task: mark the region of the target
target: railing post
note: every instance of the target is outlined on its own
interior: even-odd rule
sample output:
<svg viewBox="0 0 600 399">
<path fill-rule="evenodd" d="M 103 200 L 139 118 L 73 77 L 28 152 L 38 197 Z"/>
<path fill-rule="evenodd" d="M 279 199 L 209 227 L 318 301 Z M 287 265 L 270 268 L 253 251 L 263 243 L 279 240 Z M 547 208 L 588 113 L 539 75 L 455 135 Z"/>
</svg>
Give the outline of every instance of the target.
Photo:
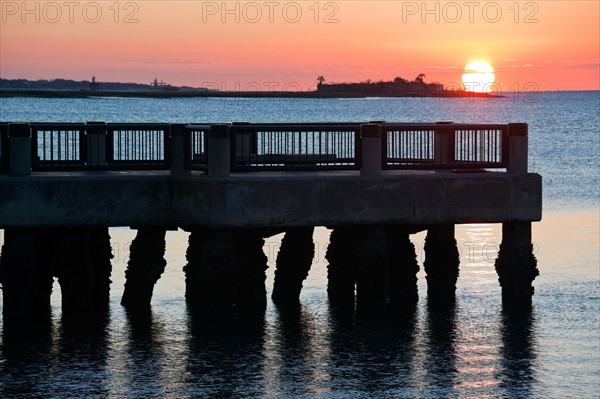
<svg viewBox="0 0 600 399">
<path fill-rule="evenodd" d="M 528 124 L 524 123 L 512 123 L 508 125 L 508 137 L 509 141 L 508 146 L 508 163 L 507 172 L 520 174 L 528 172 Z"/>
<path fill-rule="evenodd" d="M 171 175 L 184 174 L 191 173 L 187 168 L 189 154 L 186 157 L 186 152 L 190 149 L 186 147 L 186 137 L 187 131 L 184 124 L 170 124 L 170 152 L 171 160 L 170 171 Z"/>
<path fill-rule="evenodd" d="M 434 134 L 434 163 L 437 165 L 447 165 L 453 163 L 455 159 L 455 128 L 443 126 L 444 127 L 436 127 Z M 436 122 L 436 125 L 452 125 L 453 122 Z"/>
<path fill-rule="evenodd" d="M 10 123 L 8 127 L 9 145 L 9 163 L 8 172 L 9 176 L 30 176 L 32 164 L 31 159 L 32 150 L 31 145 L 31 131 L 29 123 Z"/>
<path fill-rule="evenodd" d="M 252 150 L 256 147 L 253 139 L 256 138 L 256 134 L 254 134 L 249 130 L 244 132 L 233 135 L 233 138 L 235 138 L 235 152 L 236 160 L 239 159 L 245 160 L 251 158 L 251 155 L 257 153 Z M 248 126 L 251 124 L 248 122 L 232 122 L 232 128 L 234 129 L 238 126 Z"/>
<path fill-rule="evenodd" d="M 207 147 L 208 153 L 208 176 L 218 176 L 220 177 L 229 176 L 231 168 L 231 146 L 230 125 L 226 124 L 213 124 L 208 131 L 208 143 Z"/>
<path fill-rule="evenodd" d="M 4 172 L 7 170 L 8 164 L 8 123 L 2 122 L 0 124 L 0 172 Z"/>
<path fill-rule="evenodd" d="M 92 130 L 86 132 L 86 149 L 85 160 L 87 165 L 96 166 L 104 166 L 107 164 L 106 149 L 107 142 L 106 144 L 107 130 Z M 87 122 L 86 125 L 99 126 L 106 126 L 106 122 L 98 122 L 94 121 L 92 122 Z M 84 154 L 80 154 L 81 158 Z"/>
<path fill-rule="evenodd" d="M 379 124 L 373 124 L 369 123 L 360 125 L 362 154 L 361 171 L 361 175 L 380 175 L 382 171 L 382 126 Z"/>
</svg>

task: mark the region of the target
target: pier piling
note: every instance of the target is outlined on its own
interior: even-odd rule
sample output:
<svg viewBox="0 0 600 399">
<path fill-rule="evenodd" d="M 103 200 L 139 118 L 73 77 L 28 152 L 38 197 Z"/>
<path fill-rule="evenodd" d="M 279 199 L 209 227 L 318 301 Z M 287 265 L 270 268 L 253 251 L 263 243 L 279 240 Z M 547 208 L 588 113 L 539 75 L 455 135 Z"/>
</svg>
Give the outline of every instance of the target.
<svg viewBox="0 0 600 399">
<path fill-rule="evenodd" d="M 90 233 L 88 229 L 80 229 L 70 228 L 60 230 L 56 246 L 57 250 L 56 273 L 61 289 L 63 315 L 90 316 L 93 312 L 93 272 L 89 248 Z"/>
<path fill-rule="evenodd" d="M 369 312 L 376 312 L 382 310 L 388 303 L 390 287 L 389 255 L 386 228 L 385 226 L 362 226 L 357 229 L 357 233 L 355 249 L 355 273 L 357 284 L 356 292 L 357 309 Z"/>
<path fill-rule="evenodd" d="M 355 235 L 355 229 L 351 227 L 335 227 L 331 233 L 328 248 L 327 246 L 326 258 L 328 262 L 328 279 L 327 290 L 330 303 L 334 306 L 353 306 L 355 299 L 354 253 Z"/>
<path fill-rule="evenodd" d="M 131 244 L 128 265 L 126 272 L 126 282 L 121 304 L 127 307 L 146 307 L 150 306 L 154 286 L 164 271 L 166 264 L 164 257 L 166 243 L 165 240 L 166 229 L 158 227 L 139 228 L 135 237 Z"/>
<path fill-rule="evenodd" d="M 100 227 L 90 229 L 90 240 L 89 244 L 90 258 L 93 270 L 93 290 L 92 294 L 95 308 L 102 309 L 108 308 L 110 297 L 110 290 L 112 267 L 111 261 L 113 257 L 109 232 L 107 227 Z"/>
<path fill-rule="evenodd" d="M 314 255 L 313 227 L 296 227 L 287 229 L 284 237 L 277 258 L 274 285 L 272 294 L 272 298 L 274 302 L 282 304 L 287 303 L 298 303 L 303 281 L 307 276 L 311 266 Z"/>
<path fill-rule="evenodd" d="M 529 304 L 534 291 L 532 284 L 533 280 L 539 275 L 539 271 L 537 267 L 537 261 L 533 253 L 533 247 L 531 239 L 531 222 L 507 222 L 502 224 L 502 241 L 497 259 L 495 263 L 495 268 L 499 277 L 499 281 L 502 288 L 502 300 L 505 305 L 516 304 Z"/>
<path fill-rule="evenodd" d="M 432 300 L 439 299 L 443 301 L 454 299 L 457 281 L 459 273 L 459 254 L 455 237 L 455 225 L 436 225 L 428 228 L 424 246 L 425 254 L 424 266 L 426 273 L 428 298 Z"/>
<path fill-rule="evenodd" d="M 390 279 L 390 291 L 389 304 L 395 306 L 401 306 L 413 304 L 418 301 L 418 297 L 417 274 L 419 270 L 415 248 L 410 239 L 410 235 L 407 228 L 400 226 L 391 226 L 387 228 L 387 241 L 390 263 L 389 267 Z"/>
<path fill-rule="evenodd" d="M 191 310 L 195 312 L 210 313 L 217 315 L 229 315 L 233 312 L 240 283 L 240 267 L 235 242 L 235 233 L 228 229 L 207 229 L 203 230 L 192 230 L 189 240 L 189 244 L 186 256 L 188 262 L 184 269 L 186 276 L 186 299 Z"/>
<path fill-rule="evenodd" d="M 4 241 L 0 263 L 0 279 L 3 291 L 3 315 L 4 319 L 29 321 L 33 319 L 35 306 L 35 298 L 38 286 L 37 263 L 35 255 L 35 234 L 33 230 L 27 229 L 6 229 L 4 236 Z"/>
<path fill-rule="evenodd" d="M 263 310 L 266 306 L 266 289 L 265 284 L 267 264 L 268 259 L 263 251 L 264 241 L 261 229 L 242 229 L 236 232 L 235 241 L 235 247 L 239 263 L 241 277 L 236 298 L 236 304 L 239 309 L 246 310 Z"/>
<path fill-rule="evenodd" d="M 35 232 L 35 257 L 37 266 L 36 270 L 37 274 L 37 290 L 35 298 L 35 305 L 36 311 L 49 314 L 50 310 L 50 301 L 53 288 L 55 265 L 57 260 L 56 253 L 56 242 L 54 230 L 50 229 L 37 229 Z"/>
</svg>

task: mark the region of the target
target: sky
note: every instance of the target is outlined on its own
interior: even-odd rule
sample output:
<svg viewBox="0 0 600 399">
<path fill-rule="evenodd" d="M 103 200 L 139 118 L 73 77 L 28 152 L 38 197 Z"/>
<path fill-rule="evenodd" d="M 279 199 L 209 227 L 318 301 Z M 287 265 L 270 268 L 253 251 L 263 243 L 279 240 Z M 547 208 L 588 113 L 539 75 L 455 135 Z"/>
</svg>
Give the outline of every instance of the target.
<svg viewBox="0 0 600 399">
<path fill-rule="evenodd" d="M 100 81 L 149 83 L 155 78 L 176 85 L 217 88 L 223 90 L 313 90 L 318 76 L 323 76 L 327 83 L 390 80 L 397 76 L 411 80 L 423 72 L 426 82 L 438 82 L 450 87 L 458 87 L 466 64 L 477 59 L 493 65 L 496 81 L 495 92 L 551 90 L 600 90 L 600 1 L 357 1 L 158 1 L 10 1 L 0 0 L 0 78 L 90 80 L 93 74 Z"/>
</svg>

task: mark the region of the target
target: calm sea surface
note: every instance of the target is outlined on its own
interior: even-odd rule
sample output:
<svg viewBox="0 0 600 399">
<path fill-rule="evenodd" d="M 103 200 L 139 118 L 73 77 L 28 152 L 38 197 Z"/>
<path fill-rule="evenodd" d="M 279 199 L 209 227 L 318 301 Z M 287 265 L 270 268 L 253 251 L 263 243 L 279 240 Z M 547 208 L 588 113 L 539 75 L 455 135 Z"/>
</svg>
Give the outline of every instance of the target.
<svg viewBox="0 0 600 399">
<path fill-rule="evenodd" d="M 136 232 L 123 228 L 111 229 L 114 255 L 110 316 L 96 334 L 82 338 L 65 334 L 61 326 L 60 290 L 57 283 L 52 297 L 53 311 L 51 327 L 40 329 L 38 338 L 9 343 L 0 336 L 0 397 L 173 397 L 332 397 L 337 398 L 412 397 L 551 397 L 598 398 L 600 394 L 600 92 L 561 92 L 497 99 L 302 99 L 44 99 L 0 98 L 0 121 L 217 122 L 367 121 L 372 120 L 424 122 L 447 120 L 480 123 L 528 122 L 530 127 L 530 170 L 540 173 L 544 180 L 544 220 L 533 225 L 533 237 L 540 276 L 533 282 L 536 290 L 530 312 L 520 317 L 503 313 L 494 262 L 501 235 L 500 224 L 461 225 L 456 228 L 461 254 L 461 267 L 455 311 L 442 314 L 427 306 L 425 274 L 419 271 L 420 302 L 415 311 L 371 326 L 334 317 L 328 306 L 326 291 L 326 262 L 324 258 L 330 231 L 324 228 L 315 229 L 316 256 L 301 296 L 302 306 L 297 312 L 280 312 L 271 302 L 259 323 L 220 327 L 192 324 L 185 307 L 183 268 L 188 234 L 182 231 L 167 232 L 167 269 L 155 287 L 151 313 L 131 318 L 120 305 L 129 245 Z M 268 239 L 264 248 L 269 260 L 267 287 L 270 293 L 280 235 Z M 422 267 L 424 233 L 412 235 Z"/>
</svg>

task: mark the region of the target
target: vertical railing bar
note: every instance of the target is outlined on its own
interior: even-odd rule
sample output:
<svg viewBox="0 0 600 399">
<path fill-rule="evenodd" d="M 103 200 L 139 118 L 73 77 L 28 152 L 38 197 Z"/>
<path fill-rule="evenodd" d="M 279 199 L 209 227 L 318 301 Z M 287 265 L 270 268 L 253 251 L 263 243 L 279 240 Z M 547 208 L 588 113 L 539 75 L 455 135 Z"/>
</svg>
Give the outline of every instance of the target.
<svg viewBox="0 0 600 399">
<path fill-rule="evenodd" d="M 63 161 L 62 160 L 62 155 L 63 151 L 62 146 L 62 130 L 58 129 L 57 132 L 57 157 L 56 161 L 59 162 Z"/>
<path fill-rule="evenodd" d="M 43 150 L 42 155 L 42 159 L 45 159 L 46 157 L 47 148 L 46 150 L 47 144 L 45 139 L 45 135 L 43 135 L 42 140 L 42 146 Z M 39 131 L 35 130 L 32 133 L 32 138 L 34 134 L 38 137 Z M 39 155 L 39 149 L 36 149 L 35 153 Z"/>
<path fill-rule="evenodd" d="M 48 160 L 52 161 L 54 158 L 54 131 L 52 130 L 49 131 L 50 135 L 50 144 L 51 146 L 50 159 Z M 44 136 L 46 135 L 46 131 L 44 131 Z"/>
<path fill-rule="evenodd" d="M 69 144 L 70 132 L 67 128 L 64 132 L 65 133 L 64 142 L 64 161 L 69 161 L 70 157 L 70 149 Z"/>
<path fill-rule="evenodd" d="M 475 148 L 474 158 L 477 163 L 481 161 L 481 155 L 480 150 L 481 140 L 480 133 L 481 135 L 481 130 L 476 130 L 474 137 L 474 150 Z"/>
</svg>

